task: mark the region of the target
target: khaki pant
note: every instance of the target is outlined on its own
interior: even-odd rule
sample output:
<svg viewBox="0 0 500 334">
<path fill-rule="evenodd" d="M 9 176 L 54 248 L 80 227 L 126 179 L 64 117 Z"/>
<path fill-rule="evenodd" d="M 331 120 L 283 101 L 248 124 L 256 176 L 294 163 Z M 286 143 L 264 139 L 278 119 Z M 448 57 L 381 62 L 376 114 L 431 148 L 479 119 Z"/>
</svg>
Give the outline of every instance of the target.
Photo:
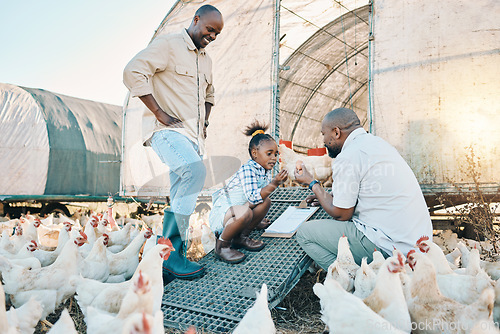
<svg viewBox="0 0 500 334">
<path fill-rule="evenodd" d="M 296 235 L 296 239 L 305 252 L 323 269 L 327 270 L 329 266 L 336 258 L 338 250 L 338 239 L 344 235 L 348 238 L 350 249 L 356 263 L 360 265 L 363 257 L 367 257 L 368 263 L 372 262 L 374 249 L 377 248 L 387 259 L 388 255 L 385 252 L 378 248 L 360 231 L 356 227 L 352 221 L 339 221 L 332 219 L 305 221 L 299 228 Z"/>
</svg>

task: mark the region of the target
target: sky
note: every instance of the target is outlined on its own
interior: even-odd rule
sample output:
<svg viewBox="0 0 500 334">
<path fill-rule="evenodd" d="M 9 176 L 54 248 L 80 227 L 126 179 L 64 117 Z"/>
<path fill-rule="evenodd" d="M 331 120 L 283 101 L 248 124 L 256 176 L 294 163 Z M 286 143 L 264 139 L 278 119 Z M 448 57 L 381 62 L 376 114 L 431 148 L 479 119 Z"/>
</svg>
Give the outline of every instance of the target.
<svg viewBox="0 0 500 334">
<path fill-rule="evenodd" d="M 174 0 L 23 0 L 0 0 L 0 83 L 8 83 L 31 88 L 39 88 L 70 96 L 122 106 L 128 91 L 122 83 L 122 72 L 124 67 L 135 54 L 146 47 L 161 22 L 175 2 Z"/>
</svg>

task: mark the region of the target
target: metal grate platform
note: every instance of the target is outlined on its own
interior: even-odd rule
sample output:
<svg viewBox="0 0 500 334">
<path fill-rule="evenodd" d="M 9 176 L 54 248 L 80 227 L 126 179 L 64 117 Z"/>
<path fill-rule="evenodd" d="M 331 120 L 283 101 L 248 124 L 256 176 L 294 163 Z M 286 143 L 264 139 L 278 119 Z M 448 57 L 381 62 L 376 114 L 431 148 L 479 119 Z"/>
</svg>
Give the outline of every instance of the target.
<svg viewBox="0 0 500 334">
<path fill-rule="evenodd" d="M 190 281 L 175 280 L 165 286 L 162 309 L 164 313 L 164 323 L 166 327 L 185 329 L 192 325 L 209 333 L 226 333 L 234 329 L 249 308 L 253 305 L 256 295 L 256 291 L 260 291 L 262 284 L 266 283 L 268 287 L 270 308 L 277 306 L 297 283 L 300 278 L 312 261 L 299 246 L 294 237 L 289 239 L 279 238 L 264 238 L 260 236 L 262 232 L 253 232 L 252 237 L 266 241 L 266 246 L 261 252 L 250 252 L 244 251 L 248 257 L 240 264 L 230 265 L 216 259 L 212 252 L 198 262 L 208 269 L 204 277 Z M 297 204 L 311 192 L 306 188 L 279 188 L 271 195 L 272 205 L 267 216 L 271 221 L 275 220 L 288 206 Z M 326 214 L 321 208 L 311 219 L 322 218 Z"/>
</svg>

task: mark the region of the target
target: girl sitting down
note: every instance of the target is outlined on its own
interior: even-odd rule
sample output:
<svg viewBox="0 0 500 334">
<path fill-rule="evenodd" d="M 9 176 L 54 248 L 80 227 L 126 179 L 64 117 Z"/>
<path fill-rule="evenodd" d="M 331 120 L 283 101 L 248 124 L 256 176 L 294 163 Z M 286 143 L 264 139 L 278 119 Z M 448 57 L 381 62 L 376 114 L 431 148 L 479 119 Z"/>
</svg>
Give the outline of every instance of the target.
<svg viewBox="0 0 500 334">
<path fill-rule="evenodd" d="M 215 254 L 222 261 L 233 264 L 242 262 L 247 256 L 236 249 L 243 248 L 250 251 L 260 251 L 265 245 L 263 241 L 251 239 L 248 235 L 255 229 L 266 229 L 270 224 L 264 218 L 270 208 L 271 202 L 269 195 L 283 182 L 287 179 L 287 171 L 283 170 L 271 180 L 271 171 L 277 162 L 278 147 L 275 141 L 269 134 L 265 134 L 266 126 L 260 124 L 256 121 L 246 128 L 244 132 L 247 136 L 251 136 L 248 150 L 251 158 L 230 178 L 226 186 L 212 194 L 213 205 L 209 219 L 211 227 L 218 237 L 216 241 Z"/>
</svg>

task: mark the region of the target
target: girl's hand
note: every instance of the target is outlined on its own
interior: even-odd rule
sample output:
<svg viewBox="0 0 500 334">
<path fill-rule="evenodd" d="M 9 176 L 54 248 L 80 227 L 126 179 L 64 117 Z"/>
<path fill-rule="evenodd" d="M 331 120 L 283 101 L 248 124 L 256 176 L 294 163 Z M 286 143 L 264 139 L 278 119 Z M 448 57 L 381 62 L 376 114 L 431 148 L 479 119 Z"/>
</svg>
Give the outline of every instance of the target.
<svg viewBox="0 0 500 334">
<path fill-rule="evenodd" d="M 276 186 L 278 186 L 284 182 L 288 178 L 288 174 L 287 170 L 282 170 L 277 174 L 271 182 L 272 183 Z"/>
</svg>

